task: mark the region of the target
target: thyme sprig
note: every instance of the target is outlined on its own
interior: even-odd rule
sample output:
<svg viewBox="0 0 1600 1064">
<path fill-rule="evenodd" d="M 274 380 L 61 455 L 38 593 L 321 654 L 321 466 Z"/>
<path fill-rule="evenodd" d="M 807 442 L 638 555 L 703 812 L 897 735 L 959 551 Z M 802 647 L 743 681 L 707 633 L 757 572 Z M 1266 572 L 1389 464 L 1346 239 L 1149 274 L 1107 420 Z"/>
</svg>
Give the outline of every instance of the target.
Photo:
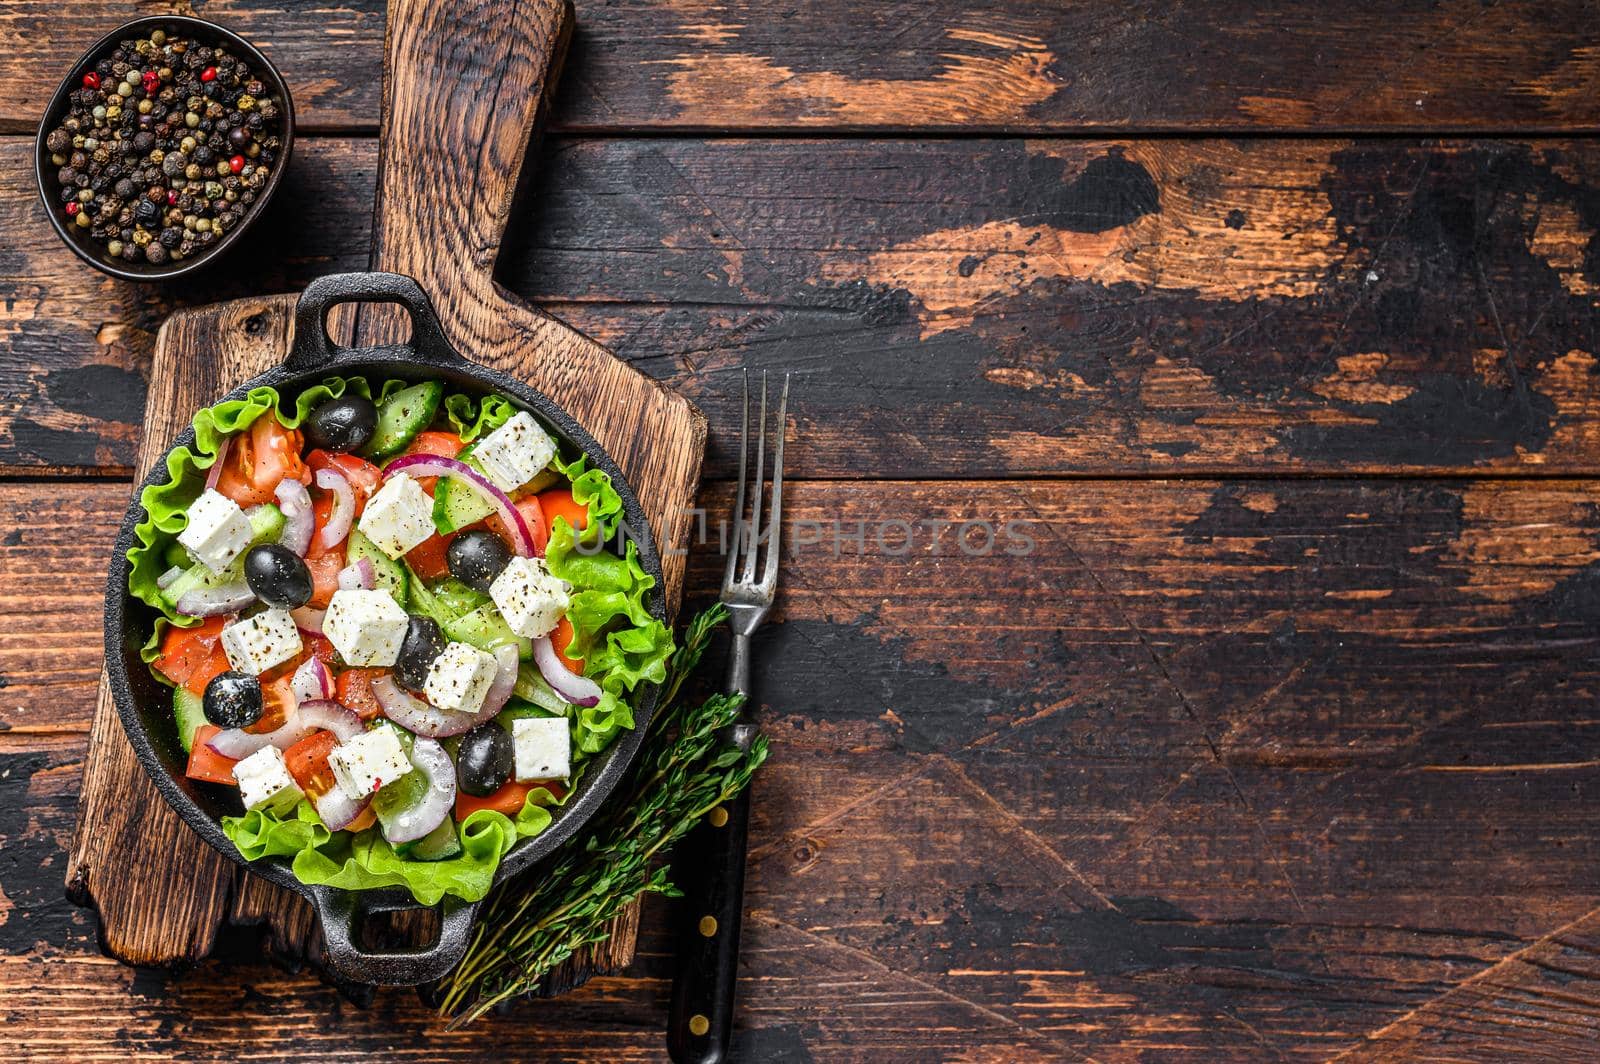
<svg viewBox="0 0 1600 1064">
<path fill-rule="evenodd" d="M 485 901 L 474 937 L 462 962 L 440 987 L 440 1011 L 455 1029 L 470 1023 L 503 1002 L 533 991 L 551 970 L 582 948 L 610 938 L 610 921 L 645 893 L 677 896 L 664 860 L 669 850 L 710 811 L 741 793 L 768 754 L 765 739 L 758 736 L 747 752 L 725 743 L 720 732 L 738 717 L 744 696 L 717 695 L 695 705 L 681 699 L 683 684 L 696 667 L 715 628 L 726 619 L 726 610 L 718 604 L 694 617 L 674 655 L 636 769 L 624 793 L 615 794 L 596 821 L 559 853 L 553 865 L 501 885 Z"/>
</svg>

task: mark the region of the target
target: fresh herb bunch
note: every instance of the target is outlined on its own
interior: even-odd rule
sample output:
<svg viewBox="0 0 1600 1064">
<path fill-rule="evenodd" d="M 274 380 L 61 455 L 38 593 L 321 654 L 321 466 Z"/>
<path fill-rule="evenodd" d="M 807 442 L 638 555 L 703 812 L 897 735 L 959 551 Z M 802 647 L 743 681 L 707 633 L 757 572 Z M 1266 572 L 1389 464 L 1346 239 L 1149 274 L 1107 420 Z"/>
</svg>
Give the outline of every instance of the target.
<svg viewBox="0 0 1600 1064">
<path fill-rule="evenodd" d="M 721 731 L 738 717 L 744 696 L 715 695 L 697 706 L 679 701 L 683 683 L 696 666 L 714 629 L 726 619 L 726 610 L 718 604 L 698 615 L 690 624 L 674 655 L 630 790 L 614 798 L 599 820 L 563 850 L 554 866 L 504 884 L 486 899 L 474 938 L 461 964 L 440 986 L 440 1013 L 451 1018 L 451 1029 L 469 1024 L 500 1003 L 535 990 L 548 973 L 582 947 L 607 940 L 611 920 L 642 894 L 680 895 L 668 879 L 665 858 L 670 848 L 713 809 L 739 795 L 768 754 L 765 738 L 758 736 L 746 753 L 722 740 Z"/>
</svg>

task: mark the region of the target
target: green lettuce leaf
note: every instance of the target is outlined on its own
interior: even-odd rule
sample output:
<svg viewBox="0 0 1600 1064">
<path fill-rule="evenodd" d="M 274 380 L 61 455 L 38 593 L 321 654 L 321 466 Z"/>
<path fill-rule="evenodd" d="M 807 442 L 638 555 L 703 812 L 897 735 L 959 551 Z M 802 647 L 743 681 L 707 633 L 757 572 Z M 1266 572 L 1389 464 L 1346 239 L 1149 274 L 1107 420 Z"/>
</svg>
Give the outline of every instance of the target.
<svg viewBox="0 0 1600 1064">
<path fill-rule="evenodd" d="M 471 396 L 458 392 L 446 396 L 443 404 L 447 419 L 463 443 L 471 443 L 479 437 L 501 427 L 515 412 L 516 408 L 504 397 L 498 394 L 485 395 L 481 401 Z"/>
<path fill-rule="evenodd" d="M 493 810 L 477 810 L 457 825 L 463 852 L 442 861 L 412 860 L 398 854 L 375 827 L 356 833 L 328 831 L 308 800 L 303 800 L 285 814 L 261 809 L 222 818 L 222 828 L 248 862 L 269 856 L 290 857 L 292 874 L 302 883 L 357 890 L 396 886 L 406 888 L 420 904 L 435 905 L 447 895 L 471 902 L 486 896 L 500 861 L 516 841 L 539 834 L 551 824 L 550 806 L 561 804 L 546 788 L 533 789 L 515 819 Z"/>
<path fill-rule="evenodd" d="M 615 533 L 622 514 L 622 502 L 608 474 L 600 469 L 587 469 L 587 455 L 581 455 L 571 462 L 564 461 L 558 453 L 551 464 L 569 480 L 574 501 L 587 506 L 588 510 L 585 538 L 590 535 L 589 530 L 600 529 L 603 539 L 610 539 Z"/>
<path fill-rule="evenodd" d="M 644 599 L 656 582 L 640 565 L 636 546 L 628 541 L 623 556 L 578 547 L 573 530 L 564 519 L 555 519 L 545 558 L 552 573 L 574 585 L 567 617 L 575 630 L 570 655 L 585 661 L 584 674 L 612 693 L 631 690 L 643 681 L 660 682 L 665 678 L 666 662 L 674 646 L 669 628 L 650 614 Z"/>
</svg>

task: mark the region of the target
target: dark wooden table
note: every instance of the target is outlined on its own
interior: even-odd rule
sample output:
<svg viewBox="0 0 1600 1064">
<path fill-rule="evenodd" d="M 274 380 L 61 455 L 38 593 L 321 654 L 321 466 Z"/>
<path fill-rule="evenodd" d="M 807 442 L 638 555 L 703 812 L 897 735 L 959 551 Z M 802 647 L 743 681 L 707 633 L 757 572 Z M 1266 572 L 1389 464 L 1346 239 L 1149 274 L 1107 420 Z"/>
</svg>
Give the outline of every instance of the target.
<svg viewBox="0 0 1600 1064">
<path fill-rule="evenodd" d="M 787 593 L 758 658 L 773 760 L 758 785 L 738 1046 L 747 1060 L 1588 1060 L 1600 1032 L 1600 480 L 1600 144 L 1600 14 L 1587 2 L 1303 4 L 691 4 L 579 3 L 579 30 L 506 281 L 691 396 L 713 421 L 705 505 L 724 504 L 739 369 L 797 370 Z M 8 0 L 0 89 L 0 1014 L 9 1053 L 38 1058 L 654 1059 L 662 1055 L 669 910 L 651 904 L 635 968 L 448 1036 L 406 992 L 358 1009 L 312 975 L 274 969 L 247 935 L 195 972 L 132 971 L 98 955 L 93 917 L 64 900 L 62 869 L 100 661 L 100 574 L 128 490 L 154 330 L 172 307 L 301 286 L 314 275 L 366 265 L 383 5 L 230 2 L 193 5 L 262 45 L 293 81 L 304 134 L 276 216 L 209 279 L 163 289 L 122 285 L 85 271 L 55 243 L 30 184 L 31 131 L 64 58 L 131 13 L 126 3 Z M 718 562 L 710 548 L 692 558 L 691 603 L 712 593 Z"/>
</svg>

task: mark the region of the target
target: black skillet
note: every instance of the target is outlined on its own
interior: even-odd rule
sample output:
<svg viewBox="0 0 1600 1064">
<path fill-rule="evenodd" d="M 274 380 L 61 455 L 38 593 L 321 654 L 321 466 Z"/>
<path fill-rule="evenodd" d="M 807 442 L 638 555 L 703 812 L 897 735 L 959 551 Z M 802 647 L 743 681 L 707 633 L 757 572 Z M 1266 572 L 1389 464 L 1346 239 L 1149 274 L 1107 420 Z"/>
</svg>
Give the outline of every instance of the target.
<svg viewBox="0 0 1600 1064">
<path fill-rule="evenodd" d="M 400 889 L 354 892 L 299 883 L 282 857 L 245 863 L 220 827 L 219 817 L 240 812 L 236 790 L 188 780 L 171 707 L 171 692 L 152 677 L 139 656 L 157 614 L 129 595 L 127 551 L 144 512 L 136 497 L 121 526 L 108 577 L 105 619 L 107 670 L 120 719 L 137 756 L 168 804 L 213 848 L 276 884 L 305 896 L 318 911 L 326 944 L 326 961 L 334 974 L 356 982 L 407 986 L 431 981 L 451 970 L 465 952 L 478 905 L 447 901 L 441 906 L 440 935 L 433 944 L 419 949 L 382 952 L 363 947 L 359 929 L 371 914 L 419 908 L 407 892 Z M 364 374 L 370 378 L 441 379 L 451 388 L 480 393 L 500 391 L 537 416 L 569 454 L 581 452 L 612 478 L 624 505 L 623 534 L 636 544 L 641 565 L 657 580 L 649 611 L 664 620 L 661 567 L 652 532 L 635 495 L 612 460 L 577 422 L 548 398 L 519 381 L 464 358 L 445 338 L 429 299 L 411 278 L 389 273 L 355 273 L 322 277 L 308 287 L 297 305 L 293 347 L 283 362 L 216 400 L 239 398 L 252 388 L 268 384 L 289 396 L 331 374 Z M 495 877 L 496 884 L 531 867 L 580 829 L 628 771 L 655 708 L 657 691 L 641 687 L 632 698 L 636 725 L 588 767 L 573 799 L 553 812 L 552 824 L 541 834 L 517 843 L 504 858 Z M 326 322 L 331 307 L 346 302 L 395 303 L 409 312 L 413 332 L 407 344 L 367 348 L 337 347 L 328 336 Z M 166 480 L 164 455 L 145 484 Z M 173 446 L 193 445 L 192 427 L 179 436 Z"/>
</svg>

